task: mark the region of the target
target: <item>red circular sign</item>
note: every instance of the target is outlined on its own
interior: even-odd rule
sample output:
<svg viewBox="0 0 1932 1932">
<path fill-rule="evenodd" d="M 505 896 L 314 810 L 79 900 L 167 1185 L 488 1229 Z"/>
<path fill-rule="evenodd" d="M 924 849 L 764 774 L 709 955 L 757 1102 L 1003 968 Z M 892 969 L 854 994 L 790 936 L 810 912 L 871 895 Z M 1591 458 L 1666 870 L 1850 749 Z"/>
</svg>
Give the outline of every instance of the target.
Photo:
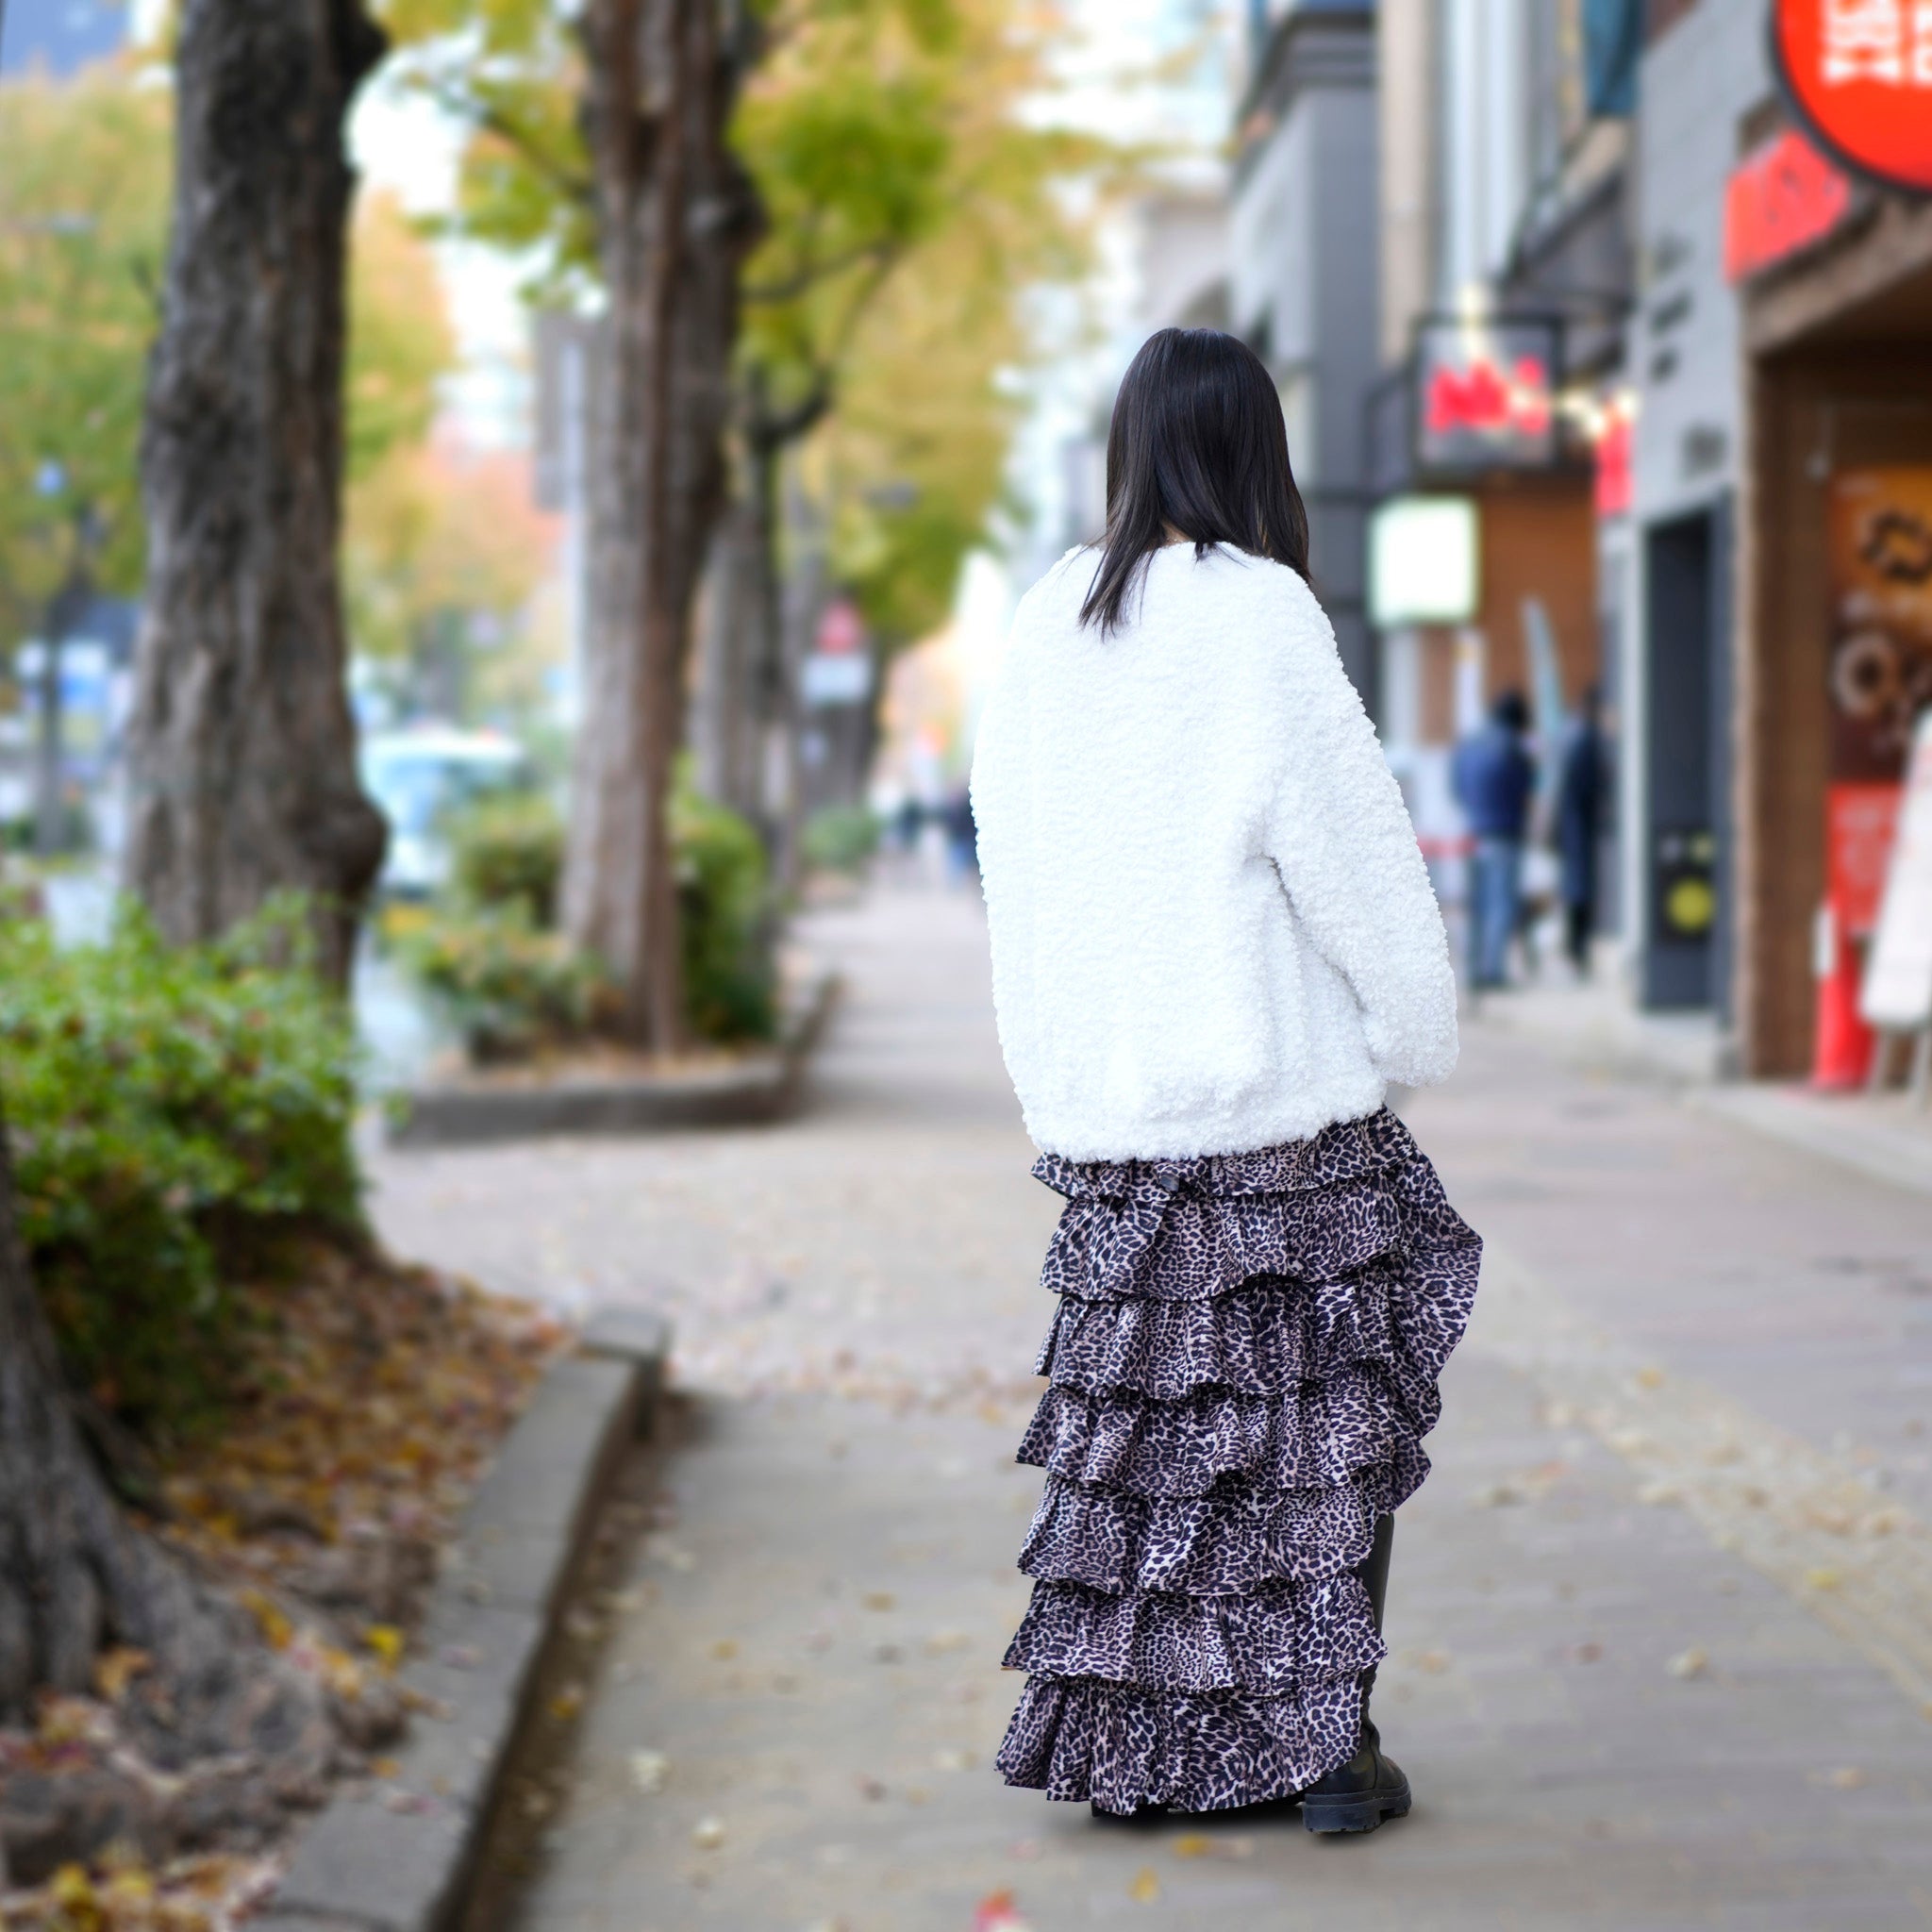
<svg viewBox="0 0 1932 1932">
<path fill-rule="evenodd" d="M 1932 8 L 1917 0 L 1772 0 L 1772 36 L 1775 61 L 1790 100 L 1817 140 L 1846 166 L 1893 187 L 1932 193 Z"/>
</svg>

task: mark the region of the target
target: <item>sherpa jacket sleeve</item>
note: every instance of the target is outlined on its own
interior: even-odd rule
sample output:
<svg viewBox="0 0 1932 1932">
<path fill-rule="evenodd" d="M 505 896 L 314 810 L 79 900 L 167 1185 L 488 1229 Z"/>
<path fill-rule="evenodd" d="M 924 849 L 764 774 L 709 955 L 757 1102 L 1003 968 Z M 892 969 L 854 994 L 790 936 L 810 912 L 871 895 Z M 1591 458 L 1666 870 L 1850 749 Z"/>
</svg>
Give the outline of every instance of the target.
<svg viewBox="0 0 1932 1932">
<path fill-rule="evenodd" d="M 1431 1085 L 1453 1072 L 1457 1053 L 1456 991 L 1442 919 L 1406 806 L 1356 689 L 1341 668 L 1330 625 L 1307 588 L 1297 580 L 1287 589 L 1291 607 L 1283 612 L 1281 764 L 1266 816 L 1264 841 L 1292 908 L 1316 951 L 1348 982 L 1360 1009 L 1366 1044 L 1378 1074 L 1394 1084 Z"/>
</svg>

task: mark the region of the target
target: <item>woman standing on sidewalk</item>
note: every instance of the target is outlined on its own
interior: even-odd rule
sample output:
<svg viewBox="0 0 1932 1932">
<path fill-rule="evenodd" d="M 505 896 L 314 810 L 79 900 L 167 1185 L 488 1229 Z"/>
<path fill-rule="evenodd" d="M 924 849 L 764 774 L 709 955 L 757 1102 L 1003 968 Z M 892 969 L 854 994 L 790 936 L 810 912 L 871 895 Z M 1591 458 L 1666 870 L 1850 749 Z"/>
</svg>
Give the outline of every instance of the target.
<svg viewBox="0 0 1932 1932">
<path fill-rule="evenodd" d="M 1230 1807 L 1300 1793 L 1310 1830 L 1364 1831 L 1408 1810 L 1409 1788 L 1368 1721 L 1393 1512 L 1427 1474 L 1420 1439 L 1438 1418 L 1437 1376 L 1468 1321 L 1480 1248 L 1384 1096 L 1386 1085 L 1440 1081 L 1457 1058 L 1455 991 L 1441 922 L 1401 798 L 1307 580 L 1307 532 L 1273 380 L 1246 346 L 1212 330 L 1162 330 L 1145 344 L 1123 382 L 1108 440 L 1108 525 L 1100 552 L 1074 551 L 1024 598 L 981 730 L 973 780 L 1002 1047 L 1041 1157 L 1034 1174 L 1068 1198 L 1043 1273 L 1059 1304 L 1038 1365 L 1051 1382 L 1019 1454 L 1050 1473 L 1020 1561 L 1036 1590 L 1006 1661 L 1031 1674 L 998 1760 L 1008 1781 L 1116 1814 Z"/>
</svg>

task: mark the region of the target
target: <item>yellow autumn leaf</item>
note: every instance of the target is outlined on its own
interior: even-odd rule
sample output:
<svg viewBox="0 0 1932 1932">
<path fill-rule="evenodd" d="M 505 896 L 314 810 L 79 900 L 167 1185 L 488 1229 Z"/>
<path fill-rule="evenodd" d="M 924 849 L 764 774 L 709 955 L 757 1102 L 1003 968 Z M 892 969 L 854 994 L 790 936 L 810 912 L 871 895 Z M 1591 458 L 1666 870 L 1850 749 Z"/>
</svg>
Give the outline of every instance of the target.
<svg viewBox="0 0 1932 1932">
<path fill-rule="evenodd" d="M 114 1873 L 102 1890 L 103 1900 L 112 1907 L 141 1907 L 152 1903 L 157 1890 L 154 1878 L 148 1872 L 135 1867 L 125 1867 Z"/>
<path fill-rule="evenodd" d="M 1128 1896 L 1136 1903 L 1156 1903 L 1162 1894 L 1158 1874 L 1152 1867 L 1143 1867 L 1135 1876 L 1128 1889 Z"/>
<path fill-rule="evenodd" d="M 252 1614 L 264 1640 L 274 1650 L 285 1650 L 293 1638 L 293 1626 L 286 1613 L 259 1590 L 248 1589 L 240 1592 L 239 1602 Z"/>
<path fill-rule="evenodd" d="M 56 1873 L 48 1888 L 49 1898 L 58 1909 L 62 1932 L 97 1932 L 103 1924 L 98 1894 L 85 1867 L 76 1863 L 62 1866 Z"/>
<path fill-rule="evenodd" d="M 115 1703 L 124 1695 L 129 1682 L 152 1667 L 152 1658 L 147 1652 L 129 1646 L 118 1646 L 104 1653 L 96 1659 L 93 1674 L 96 1692 L 105 1702 Z"/>
<path fill-rule="evenodd" d="M 363 1634 L 365 1643 L 378 1657 L 386 1670 L 393 1671 L 400 1661 L 405 1644 L 404 1633 L 394 1625 L 375 1624 L 366 1627 Z"/>
</svg>

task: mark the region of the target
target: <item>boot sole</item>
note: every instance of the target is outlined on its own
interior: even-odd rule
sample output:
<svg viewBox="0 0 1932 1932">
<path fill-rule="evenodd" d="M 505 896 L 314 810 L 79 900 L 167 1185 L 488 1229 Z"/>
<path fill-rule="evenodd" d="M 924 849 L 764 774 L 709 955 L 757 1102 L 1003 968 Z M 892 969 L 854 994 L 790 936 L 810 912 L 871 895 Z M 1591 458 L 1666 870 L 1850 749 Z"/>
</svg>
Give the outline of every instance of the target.
<svg viewBox="0 0 1932 1932">
<path fill-rule="evenodd" d="M 1326 1796 L 1305 1794 L 1302 1805 L 1304 1825 L 1311 1833 L 1326 1835 L 1372 1832 L 1388 1819 L 1405 1817 L 1411 1808 L 1411 1792 L 1406 1778 L 1395 1789 L 1359 1796 Z"/>
</svg>

